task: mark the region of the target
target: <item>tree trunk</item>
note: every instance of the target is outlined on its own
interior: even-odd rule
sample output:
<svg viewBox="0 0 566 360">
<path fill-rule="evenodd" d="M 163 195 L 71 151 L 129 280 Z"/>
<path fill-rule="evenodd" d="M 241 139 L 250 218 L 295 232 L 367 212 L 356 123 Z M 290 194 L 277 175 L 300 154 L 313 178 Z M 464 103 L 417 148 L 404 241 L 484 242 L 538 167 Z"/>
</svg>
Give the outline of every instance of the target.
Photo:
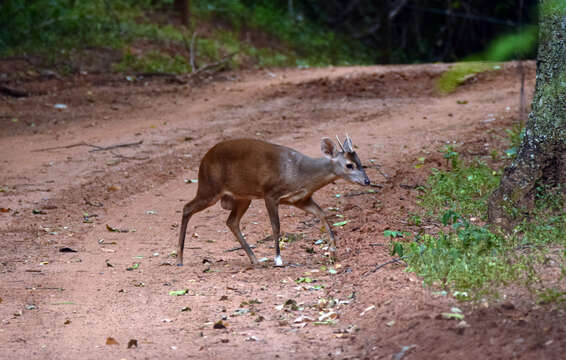
<svg viewBox="0 0 566 360">
<path fill-rule="evenodd" d="M 174 7 L 175 9 L 178 13 L 180 17 L 181 21 L 184 26 L 189 26 L 189 20 L 190 16 L 189 9 L 189 0 L 174 0 Z"/>
<path fill-rule="evenodd" d="M 541 0 L 539 8 L 540 15 L 539 34 L 539 46 L 537 60 L 536 85 L 532 105 L 532 110 L 527 121 L 524 138 L 515 160 L 504 171 L 500 186 L 490 197 L 488 211 L 489 222 L 508 229 L 523 216 L 522 210 L 527 209 L 533 204 L 536 186 L 555 185 L 566 183 L 566 0 Z"/>
</svg>

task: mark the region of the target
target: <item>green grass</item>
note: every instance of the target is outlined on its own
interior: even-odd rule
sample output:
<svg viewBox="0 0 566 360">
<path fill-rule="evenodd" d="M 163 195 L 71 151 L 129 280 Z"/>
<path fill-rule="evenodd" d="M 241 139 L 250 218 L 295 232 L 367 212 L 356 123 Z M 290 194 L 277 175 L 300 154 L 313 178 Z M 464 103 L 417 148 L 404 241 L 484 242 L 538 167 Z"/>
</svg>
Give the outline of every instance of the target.
<svg viewBox="0 0 566 360">
<path fill-rule="evenodd" d="M 420 198 L 421 205 L 430 212 L 437 213 L 441 213 L 445 209 L 449 209 L 459 214 L 465 214 L 468 216 L 483 217 L 487 210 L 487 200 L 492 191 L 499 185 L 500 172 L 492 169 L 483 162 L 479 160 L 474 160 L 465 166 L 460 166 L 459 154 L 452 147 L 448 147 L 443 150 L 444 156 L 452 167 L 451 171 L 445 171 L 434 169 L 428 179 L 424 194 Z"/>
<path fill-rule="evenodd" d="M 127 50 L 121 61 L 114 65 L 114 70 L 120 72 L 126 72 L 131 70 L 142 73 L 163 73 L 180 74 L 189 72 L 190 66 L 185 59 L 179 55 L 172 56 L 158 51 L 151 51 L 141 56 L 136 56 Z"/>
<path fill-rule="evenodd" d="M 433 170 L 424 189 L 424 193 L 420 198 L 424 218 L 442 224 L 441 231 L 430 235 L 424 227 L 409 241 L 392 241 L 392 253 L 402 257 L 408 264 L 408 271 L 414 272 L 422 278 L 425 284 L 449 290 L 454 296 L 463 300 L 475 300 L 488 295 L 497 297 L 498 289 L 510 283 L 517 283 L 526 287 L 542 302 L 566 303 L 563 289 L 555 288 L 556 283 L 542 281 L 541 273 L 550 261 L 560 267 L 562 279 L 566 276 L 566 216 L 564 209 L 566 203 L 563 190 L 559 187 L 551 189 L 538 188 L 535 203 L 528 217 L 508 235 L 485 224 L 488 197 L 499 182 L 501 171 L 492 169 L 477 159 L 464 163 L 453 148 L 445 148 L 443 152 L 448 163 L 452 165 L 450 170 Z M 519 131 L 513 129 L 511 141 L 516 143 Z M 410 214 L 411 221 L 414 225 L 415 214 Z"/>
<path fill-rule="evenodd" d="M 114 49 L 124 57 L 111 68 L 116 71 L 163 72 L 178 74 L 191 71 L 187 47 L 194 30 L 199 33 L 196 39 L 196 63 L 202 65 L 215 62 L 229 54 L 238 53 L 228 61 L 228 66 L 234 68 L 253 65 L 262 67 L 277 66 L 295 66 L 304 67 L 335 64 L 339 65 L 371 63 L 371 53 L 361 45 L 341 37 L 319 25 L 302 20 L 290 18 L 281 5 L 267 1 L 253 5 L 240 0 L 191 1 L 191 25 L 189 29 L 171 26 L 167 20 L 152 20 L 151 13 L 166 19 L 176 16 L 172 11 L 172 1 L 128 0 L 106 1 L 38 0 L 31 3 L 21 0 L 7 0 L 2 3 L 0 15 L 0 57 L 24 54 L 40 55 L 48 64 L 67 63 L 71 55 L 84 49 L 101 47 Z M 276 45 L 260 47 L 243 39 L 249 30 L 266 33 Z"/>
<path fill-rule="evenodd" d="M 459 86 L 475 75 L 482 72 L 488 71 L 492 71 L 501 69 L 501 63 L 478 61 L 465 61 L 467 62 L 462 62 L 452 65 L 450 69 L 443 73 L 441 77 L 437 81 L 437 89 L 440 93 L 445 94 L 451 93 Z"/>
</svg>

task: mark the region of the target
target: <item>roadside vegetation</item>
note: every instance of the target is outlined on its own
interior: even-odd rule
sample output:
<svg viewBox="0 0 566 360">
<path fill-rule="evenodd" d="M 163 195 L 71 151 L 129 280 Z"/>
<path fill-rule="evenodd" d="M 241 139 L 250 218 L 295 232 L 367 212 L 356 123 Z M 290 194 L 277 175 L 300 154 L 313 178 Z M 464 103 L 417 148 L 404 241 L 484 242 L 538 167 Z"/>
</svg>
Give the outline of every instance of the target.
<svg viewBox="0 0 566 360">
<path fill-rule="evenodd" d="M 437 224 L 437 232 L 419 225 L 419 232 L 408 240 L 392 239 L 392 253 L 403 259 L 408 265 L 407 271 L 414 272 L 422 278 L 425 284 L 442 289 L 462 300 L 479 300 L 488 297 L 500 297 L 505 286 L 515 283 L 524 286 L 542 303 L 555 302 L 566 305 L 566 295 L 558 285 L 566 277 L 566 218 L 563 188 L 537 188 L 536 201 L 530 208 L 512 209 L 518 215 L 528 215 L 509 233 L 487 223 L 487 203 L 489 195 L 498 186 L 501 175 L 502 161 L 495 162 L 496 166 L 490 167 L 481 159 L 463 160 L 455 147 L 447 146 L 441 150 L 448 166 L 447 170 L 433 169 L 426 183 L 420 190 L 419 204 L 422 210 L 420 214 L 412 214 L 407 222 L 414 225 Z M 491 152 L 491 159 L 509 161 L 514 155 L 521 139 L 521 129 L 508 130 L 509 149 Z"/>
<path fill-rule="evenodd" d="M 85 1 L 62 0 L 58 1 L 38 0 L 29 5 L 26 1 L 10 0 L 3 2 L 0 22 L 5 25 L 0 30 L 0 57 L 27 54 L 40 57 L 50 65 L 67 64 L 67 70 L 74 70 L 68 65 L 79 53 L 96 48 L 110 49 L 116 54 L 111 60 L 110 68 L 115 71 L 126 72 L 183 74 L 194 71 L 205 65 L 218 62 L 223 66 L 234 68 L 254 66 L 296 66 L 300 67 L 370 63 L 369 51 L 356 41 L 347 40 L 324 27 L 303 19 L 292 18 L 268 2 L 253 7 L 245 5 L 243 1 L 191 1 L 189 27 L 181 26 L 172 8 L 173 1 L 128 0 L 106 1 L 101 0 Z"/>
</svg>

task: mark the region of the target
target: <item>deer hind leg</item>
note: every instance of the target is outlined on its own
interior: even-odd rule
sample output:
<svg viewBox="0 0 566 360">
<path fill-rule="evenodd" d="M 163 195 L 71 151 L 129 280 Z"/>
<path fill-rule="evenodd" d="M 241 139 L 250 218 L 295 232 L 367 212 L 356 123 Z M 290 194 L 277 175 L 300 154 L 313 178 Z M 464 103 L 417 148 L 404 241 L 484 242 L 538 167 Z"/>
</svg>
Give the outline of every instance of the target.
<svg viewBox="0 0 566 360">
<path fill-rule="evenodd" d="M 193 215 L 215 204 L 218 200 L 217 196 L 208 197 L 200 196 L 197 192 L 197 196 L 191 201 L 186 204 L 183 209 L 178 246 L 177 251 L 177 265 L 182 267 L 183 263 L 183 254 L 185 241 L 188 222 Z"/>
<path fill-rule="evenodd" d="M 279 204 L 277 200 L 270 198 L 266 197 L 265 202 L 266 206 L 269 216 L 272 227 L 274 243 L 275 247 L 275 257 L 274 259 L 276 267 L 283 267 L 283 262 L 280 253 L 279 240 L 280 228 L 280 224 L 278 212 L 278 206 Z"/>
<path fill-rule="evenodd" d="M 336 244 L 335 235 L 330 226 L 323 211 L 315 201 L 310 196 L 309 198 L 298 203 L 293 204 L 294 206 L 303 210 L 317 217 L 325 227 L 330 237 L 330 245 L 329 247 L 330 257 L 332 261 L 336 261 Z"/>
<path fill-rule="evenodd" d="M 249 258 L 252 264 L 259 264 L 252 250 L 247 243 L 244 238 L 241 232 L 240 227 L 240 221 L 242 217 L 247 210 L 252 200 L 242 199 L 235 199 L 228 196 L 223 196 L 221 202 L 222 200 L 222 207 L 226 209 L 230 209 L 232 210 L 226 222 L 227 225 L 239 242 Z"/>
</svg>

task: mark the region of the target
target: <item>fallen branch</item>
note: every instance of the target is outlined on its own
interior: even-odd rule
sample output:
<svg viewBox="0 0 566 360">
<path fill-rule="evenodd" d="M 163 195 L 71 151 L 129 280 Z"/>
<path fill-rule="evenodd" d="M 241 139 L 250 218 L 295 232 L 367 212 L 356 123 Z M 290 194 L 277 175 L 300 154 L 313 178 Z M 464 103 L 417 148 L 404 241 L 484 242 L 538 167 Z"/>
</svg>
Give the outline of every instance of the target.
<svg viewBox="0 0 566 360">
<path fill-rule="evenodd" d="M 219 66 L 223 65 L 229 61 L 229 59 L 238 54 L 240 52 L 234 52 L 227 55 L 215 62 L 203 65 L 203 66 L 189 74 L 180 75 L 171 73 L 158 73 L 154 72 L 142 73 L 138 73 L 137 76 L 146 77 L 163 77 L 170 78 L 171 80 L 180 84 L 186 84 L 190 79 L 199 75 L 204 72 Z M 192 67 L 194 64 L 191 64 Z"/>
<path fill-rule="evenodd" d="M 369 195 L 376 194 L 379 192 L 371 190 L 373 191 L 364 191 L 352 192 L 345 194 L 344 193 L 344 197 L 351 197 L 363 195 Z"/>
<path fill-rule="evenodd" d="M 212 68 L 225 64 L 228 60 L 240 52 L 234 52 L 232 53 L 227 55 L 218 61 L 214 62 L 215 63 L 206 64 L 201 67 L 188 76 L 189 78 L 199 74 L 200 73 Z"/>
<path fill-rule="evenodd" d="M 143 143 L 143 140 L 140 140 L 140 141 L 132 143 L 125 143 L 113 145 L 105 147 L 102 147 L 94 145 L 88 145 L 96 148 L 88 152 L 104 151 L 113 149 L 118 148 L 134 146 L 139 145 Z"/>
<path fill-rule="evenodd" d="M 364 165 L 363 168 L 373 168 L 377 170 L 383 177 L 387 179 L 389 176 L 383 172 L 382 173 L 381 166 L 382 165 L 375 163 L 373 160 L 371 166 Z"/>
<path fill-rule="evenodd" d="M 399 258 L 396 258 L 389 261 L 379 265 L 374 268 L 374 269 L 367 272 L 362 275 L 364 277 L 365 277 L 371 273 L 374 273 L 383 267 L 387 265 L 395 263 L 404 262 L 403 260 Z"/>
<path fill-rule="evenodd" d="M 58 146 L 33 150 L 31 152 L 39 152 L 60 149 L 66 149 L 81 146 L 87 146 L 95 149 L 88 151 L 91 152 L 102 151 L 109 150 L 122 147 L 126 147 L 138 145 L 142 144 L 144 140 L 140 140 L 140 141 L 132 143 L 128 143 L 112 145 L 111 146 L 103 147 L 96 145 L 89 144 L 85 142 L 81 142 L 68 145 Z"/>
<path fill-rule="evenodd" d="M 95 145 L 91 145 L 84 142 L 79 142 L 81 143 L 69 144 L 71 145 L 58 146 L 46 148 L 37 149 L 30 151 L 33 152 L 39 152 L 52 150 L 61 149 L 66 149 L 81 146 L 93 146 Z"/>
<path fill-rule="evenodd" d="M 150 158 L 148 157 L 137 157 L 133 156 L 133 157 L 123 155 L 115 153 L 116 152 L 111 151 L 111 153 L 112 155 L 121 159 L 130 160 L 147 160 Z"/>
<path fill-rule="evenodd" d="M 193 74 L 196 70 L 195 63 L 195 55 L 194 46 L 197 34 L 197 31 L 193 31 L 192 38 L 190 44 L 185 34 L 182 34 L 183 39 L 186 51 L 188 52 L 189 56 L 189 63 L 191 67 L 191 71 Z"/>
</svg>

